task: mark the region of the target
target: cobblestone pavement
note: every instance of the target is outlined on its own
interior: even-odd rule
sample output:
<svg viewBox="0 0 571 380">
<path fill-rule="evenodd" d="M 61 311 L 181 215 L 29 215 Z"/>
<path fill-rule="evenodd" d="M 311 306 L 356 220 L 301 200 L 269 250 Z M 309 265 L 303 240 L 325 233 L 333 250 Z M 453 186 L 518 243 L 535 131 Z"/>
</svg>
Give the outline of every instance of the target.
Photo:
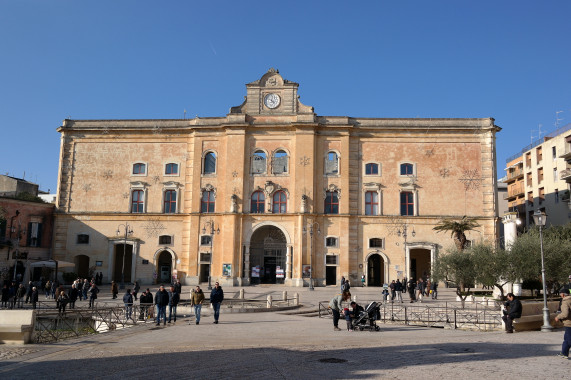
<svg viewBox="0 0 571 380">
<path fill-rule="evenodd" d="M 380 324 L 381 332 L 363 332 L 333 331 L 331 319 L 306 317 L 279 313 L 221 313 L 220 324 L 214 325 L 209 312 L 205 310 L 201 324 L 197 326 L 191 318 L 179 319 L 177 324 L 158 327 L 151 325 L 140 325 L 124 330 L 50 345 L 14 346 L 15 350 L 31 348 L 38 351 L 0 360 L 0 379 L 56 378 L 60 379 L 95 378 L 108 378 L 112 379 L 169 377 L 203 379 L 248 378 L 289 379 L 317 379 L 330 378 L 343 379 L 366 378 L 396 379 L 425 377 L 450 379 L 503 378 L 537 379 L 542 378 L 568 378 L 571 371 L 571 362 L 554 356 L 560 350 L 563 330 L 548 333 L 536 332 L 515 333 L 462 331 Z M 311 292 L 303 291 L 301 297 L 309 303 L 329 299 L 337 289 L 324 288 Z M 262 288 L 256 288 L 262 298 L 264 292 Z M 365 299 L 366 293 L 354 291 Z M 340 328 L 346 324 L 340 321 Z"/>
</svg>

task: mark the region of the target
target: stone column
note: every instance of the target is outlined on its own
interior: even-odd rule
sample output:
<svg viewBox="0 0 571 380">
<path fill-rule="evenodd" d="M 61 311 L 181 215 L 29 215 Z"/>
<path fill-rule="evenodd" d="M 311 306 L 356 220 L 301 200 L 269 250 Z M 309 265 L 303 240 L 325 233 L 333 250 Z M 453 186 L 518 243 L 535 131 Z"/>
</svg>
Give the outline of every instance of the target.
<svg viewBox="0 0 571 380">
<path fill-rule="evenodd" d="M 289 245 L 286 248 L 286 280 L 291 280 L 292 276 L 292 247 L 293 246 Z"/>
<path fill-rule="evenodd" d="M 249 245 L 245 245 L 244 261 L 243 278 L 245 282 L 250 283 L 250 258 Z"/>
</svg>

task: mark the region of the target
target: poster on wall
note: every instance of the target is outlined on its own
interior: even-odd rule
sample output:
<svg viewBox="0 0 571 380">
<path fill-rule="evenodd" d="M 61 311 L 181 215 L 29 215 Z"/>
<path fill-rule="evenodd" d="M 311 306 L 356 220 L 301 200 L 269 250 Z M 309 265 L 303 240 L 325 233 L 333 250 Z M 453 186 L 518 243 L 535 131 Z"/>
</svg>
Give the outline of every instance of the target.
<svg viewBox="0 0 571 380">
<path fill-rule="evenodd" d="M 305 278 L 309 278 L 310 276 L 311 270 L 311 266 L 309 265 L 303 265 L 302 268 L 302 277 Z"/>
<path fill-rule="evenodd" d="M 251 277 L 255 278 L 259 278 L 260 276 L 260 266 L 254 266 L 256 267 L 252 267 L 251 273 Z"/>
<path fill-rule="evenodd" d="M 232 274 L 232 264 L 223 264 L 223 276 L 231 276 Z"/>
<path fill-rule="evenodd" d="M 285 274 L 283 269 L 279 266 L 277 266 L 276 269 L 276 278 L 283 278 L 281 279 L 285 278 Z"/>
</svg>

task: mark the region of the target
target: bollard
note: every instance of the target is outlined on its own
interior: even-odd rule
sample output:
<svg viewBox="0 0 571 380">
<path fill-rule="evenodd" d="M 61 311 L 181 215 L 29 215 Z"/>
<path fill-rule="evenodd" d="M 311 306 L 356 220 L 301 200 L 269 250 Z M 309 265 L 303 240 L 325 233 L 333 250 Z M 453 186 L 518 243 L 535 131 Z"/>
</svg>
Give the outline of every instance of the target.
<svg viewBox="0 0 571 380">
<path fill-rule="evenodd" d="M 240 289 L 239 294 L 239 299 L 242 299 L 243 300 L 245 295 L 244 293 L 244 289 L 242 289 L 244 288 Z"/>
<path fill-rule="evenodd" d="M 357 302 L 357 297 L 355 294 L 353 297 L 353 301 L 356 302 Z"/>
<path fill-rule="evenodd" d="M 269 295 L 267 297 L 267 308 L 271 308 L 272 306 L 272 297 L 273 296 Z"/>
<path fill-rule="evenodd" d="M 294 306 L 298 306 L 299 304 L 299 293 L 295 293 L 294 298 Z"/>
<path fill-rule="evenodd" d="M 287 301 L 287 291 L 283 291 L 282 299 L 283 301 Z"/>
</svg>

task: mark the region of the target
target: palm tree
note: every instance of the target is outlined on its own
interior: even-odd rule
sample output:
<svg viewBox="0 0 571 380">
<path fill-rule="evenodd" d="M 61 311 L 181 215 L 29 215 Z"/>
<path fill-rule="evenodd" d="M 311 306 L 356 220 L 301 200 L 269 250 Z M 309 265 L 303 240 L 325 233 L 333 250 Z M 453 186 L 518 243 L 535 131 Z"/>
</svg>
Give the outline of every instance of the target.
<svg viewBox="0 0 571 380">
<path fill-rule="evenodd" d="M 438 231 L 436 232 L 450 231 L 453 238 L 456 246 L 459 251 L 462 251 L 465 247 L 467 239 L 465 233 L 467 231 L 473 230 L 480 226 L 477 222 L 477 218 L 471 218 L 464 215 L 461 220 L 457 221 L 453 219 L 443 219 L 438 222 L 438 224 L 432 229 Z"/>
</svg>

